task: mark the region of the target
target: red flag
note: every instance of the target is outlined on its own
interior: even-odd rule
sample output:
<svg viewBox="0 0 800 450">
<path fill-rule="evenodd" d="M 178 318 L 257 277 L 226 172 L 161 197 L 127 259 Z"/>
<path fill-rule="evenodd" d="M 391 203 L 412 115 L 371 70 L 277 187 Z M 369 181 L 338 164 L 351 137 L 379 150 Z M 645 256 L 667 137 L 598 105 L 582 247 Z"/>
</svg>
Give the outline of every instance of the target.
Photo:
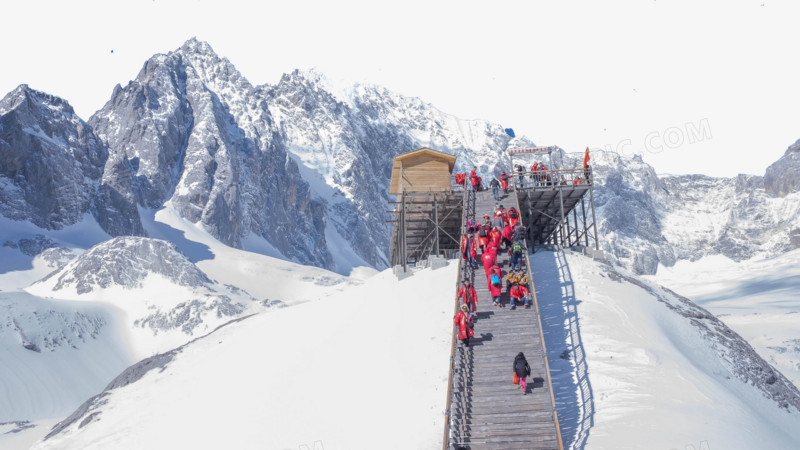
<svg viewBox="0 0 800 450">
<path fill-rule="evenodd" d="M 584 169 L 586 169 L 588 165 L 588 163 L 590 159 L 589 152 L 589 148 L 587 147 L 585 151 L 585 153 L 583 165 Z"/>
</svg>

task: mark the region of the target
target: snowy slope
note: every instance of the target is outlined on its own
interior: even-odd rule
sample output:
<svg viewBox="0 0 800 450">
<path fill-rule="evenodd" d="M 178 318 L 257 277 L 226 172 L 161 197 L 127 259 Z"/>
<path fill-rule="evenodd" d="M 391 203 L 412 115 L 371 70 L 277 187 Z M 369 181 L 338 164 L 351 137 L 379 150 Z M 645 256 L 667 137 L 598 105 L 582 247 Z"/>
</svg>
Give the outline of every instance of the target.
<svg viewBox="0 0 800 450">
<path fill-rule="evenodd" d="M 118 333 L 119 324 L 112 308 L 99 304 L 88 305 L 42 299 L 22 292 L 0 292 L 0 362 L 0 382 L 3 394 L 3 406 L 0 410 L 0 423 L 11 421 L 62 417 L 131 363 L 135 358 L 125 352 Z"/>
<path fill-rule="evenodd" d="M 756 355 L 746 342 L 702 309 L 664 289 L 645 283 L 622 271 L 580 255 L 542 251 L 533 256 L 534 280 L 545 326 L 545 335 L 564 442 L 579 448 L 651 448 L 682 448 L 705 441 L 710 448 L 739 449 L 769 448 L 786 450 L 800 447 L 800 392 Z"/>
<path fill-rule="evenodd" d="M 135 354 L 142 356 L 164 351 L 184 343 L 193 337 L 207 333 L 217 326 L 234 318 L 259 311 L 266 307 L 244 291 L 232 286 L 223 286 L 213 282 L 170 243 L 156 239 L 136 237 L 118 237 L 92 247 L 64 267 L 26 289 L 29 293 L 42 297 L 110 304 L 122 311 L 127 326 L 133 334 L 130 344 Z"/>
<path fill-rule="evenodd" d="M 0 448 L 26 448 L 88 397 L 101 391 L 122 370 L 139 360 L 184 343 L 231 319 L 253 311 L 265 311 L 319 299 L 359 284 L 375 271 L 364 269 L 353 271 L 351 279 L 334 273 L 230 247 L 220 243 L 199 226 L 178 220 L 162 209 L 161 222 L 153 220 L 146 224 L 157 238 L 167 236 L 179 244 L 183 254 L 164 241 L 133 237 L 109 239 L 88 214 L 82 222 L 56 231 L 41 229 L 32 224 L 0 218 L 0 329 L 0 383 L 6 404 L 0 411 Z M 247 308 L 230 316 L 219 301 L 226 296 Z M 245 291 L 257 296 L 254 301 Z M 189 260 L 198 261 L 200 269 Z"/>
<path fill-rule="evenodd" d="M 432 448 L 442 435 L 456 263 L 438 271 L 423 270 L 400 282 L 387 270 L 369 280 L 365 284 L 326 299 L 258 315 L 227 326 L 184 347 L 152 359 L 153 370 L 140 377 L 140 366 L 122 374 L 114 384 L 119 386 L 89 401 L 50 437 L 34 448 L 294 448 L 320 441 L 326 449 L 397 448 Z"/>
<path fill-rule="evenodd" d="M 796 385 L 800 386 L 800 308 L 800 249 L 774 257 L 737 263 L 722 256 L 707 257 L 694 262 L 682 261 L 670 268 L 660 267 L 654 280 L 691 299 L 714 314 L 748 341 L 766 359 Z"/>
</svg>

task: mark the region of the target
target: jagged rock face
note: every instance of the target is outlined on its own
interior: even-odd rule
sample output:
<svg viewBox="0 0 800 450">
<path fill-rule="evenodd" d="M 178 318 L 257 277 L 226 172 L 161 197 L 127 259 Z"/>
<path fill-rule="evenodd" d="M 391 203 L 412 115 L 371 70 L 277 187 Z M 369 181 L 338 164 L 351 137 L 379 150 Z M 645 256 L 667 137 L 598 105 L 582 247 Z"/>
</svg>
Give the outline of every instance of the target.
<svg viewBox="0 0 800 450">
<path fill-rule="evenodd" d="M 62 99 L 33 90 L 22 84 L 0 101 L 0 214 L 15 220 L 28 220 L 44 229 L 57 229 L 79 222 L 91 210 L 95 193 L 95 187 L 101 176 L 107 153 L 88 125 L 77 116 L 70 105 Z"/>
<path fill-rule="evenodd" d="M 365 121 L 363 116 L 349 105 L 337 99 L 320 85 L 319 80 L 310 79 L 297 71 L 283 77 L 276 86 L 263 86 L 261 90 L 277 123 L 283 140 L 287 148 L 301 164 L 319 174 L 325 184 L 322 191 L 318 186 L 316 194 L 326 202 L 326 218 L 339 234 L 350 243 L 356 254 L 373 266 L 383 268 L 388 266 L 387 253 L 390 229 L 382 220 L 388 201 L 388 184 L 393 156 L 415 146 L 410 140 L 395 130 L 377 129 Z"/>
<path fill-rule="evenodd" d="M 53 290 L 58 290 L 73 286 L 78 294 L 87 293 L 99 288 L 107 288 L 114 285 L 130 288 L 140 287 L 144 279 L 151 274 L 158 274 L 180 286 L 197 287 L 210 283 L 209 278 L 185 257 L 174 244 L 161 240 L 137 237 L 117 237 L 97 245 L 75 259 L 60 271 L 53 274 L 56 278 Z"/>
<path fill-rule="evenodd" d="M 326 198 L 329 221 L 363 259 L 377 268 L 386 267 L 391 226 L 375 223 L 383 217 L 389 199 L 388 187 L 393 159 L 396 155 L 426 146 L 459 156 L 455 171 L 469 170 L 473 164 L 479 166 L 482 173 L 498 173 L 510 161 L 505 151 L 510 141 L 501 126 L 483 121 L 465 121 L 443 113 L 418 99 L 404 97 L 375 86 L 356 85 L 349 93 L 333 94 L 324 77 L 315 71 L 303 72 L 296 71 L 283 77 L 278 84 L 261 88 L 289 151 L 305 166 L 320 175 L 333 194 L 317 193 Z"/>
<path fill-rule="evenodd" d="M 777 161 L 767 168 L 764 178 L 764 185 L 766 192 L 773 196 L 783 197 L 790 193 L 800 191 L 800 139 L 788 148 L 784 155 Z"/>
<path fill-rule="evenodd" d="M 308 185 L 276 136 L 276 131 L 265 102 L 250 83 L 225 59 L 219 58 L 207 44 L 193 39 L 176 51 L 150 58 L 136 79 L 123 88 L 115 89 L 112 99 L 89 120 L 99 136 L 108 145 L 114 164 L 105 174 L 103 182 L 124 195 L 129 185 L 136 201 L 149 208 L 158 208 L 168 202 L 184 217 L 194 222 L 200 222 L 216 237 L 228 245 L 240 246 L 242 239 L 252 233 L 263 237 L 288 257 L 304 263 L 333 269 L 325 237 L 324 205 L 312 199 Z"/>
</svg>

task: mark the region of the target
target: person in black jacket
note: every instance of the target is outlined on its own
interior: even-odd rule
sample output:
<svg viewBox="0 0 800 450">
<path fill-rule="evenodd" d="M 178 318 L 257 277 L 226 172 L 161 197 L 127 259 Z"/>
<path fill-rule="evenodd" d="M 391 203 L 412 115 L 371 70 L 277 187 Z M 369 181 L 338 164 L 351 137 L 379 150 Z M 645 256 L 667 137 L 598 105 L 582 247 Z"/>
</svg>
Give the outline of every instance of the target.
<svg viewBox="0 0 800 450">
<path fill-rule="evenodd" d="M 500 200 L 499 191 L 500 184 L 498 180 L 497 179 L 493 177 L 490 183 L 491 189 L 492 187 L 493 195 L 495 200 Z"/>
<path fill-rule="evenodd" d="M 525 358 L 524 354 L 521 351 L 515 358 L 513 365 L 513 369 L 516 374 L 520 379 L 520 383 L 518 388 L 521 387 L 523 391 L 523 395 L 526 395 L 527 393 L 526 377 L 530 375 L 531 371 L 528 363 Z"/>
</svg>

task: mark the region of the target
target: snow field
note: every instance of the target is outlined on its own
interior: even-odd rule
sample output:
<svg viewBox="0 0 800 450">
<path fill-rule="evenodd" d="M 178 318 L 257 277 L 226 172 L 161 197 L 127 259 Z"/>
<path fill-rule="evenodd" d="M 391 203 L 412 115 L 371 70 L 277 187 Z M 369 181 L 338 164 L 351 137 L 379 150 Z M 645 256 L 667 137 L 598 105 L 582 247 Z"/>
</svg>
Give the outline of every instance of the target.
<svg viewBox="0 0 800 450">
<path fill-rule="evenodd" d="M 737 263 L 722 256 L 706 257 L 694 262 L 681 261 L 671 268 L 660 266 L 656 275 L 649 278 L 691 299 L 714 314 L 748 341 L 760 355 L 796 385 L 800 386 L 800 307 L 800 249 L 776 257 L 756 259 Z"/>
<path fill-rule="evenodd" d="M 183 348 L 177 358 L 162 371 L 153 371 L 134 384 L 112 391 L 108 405 L 101 408 L 99 419 L 80 429 L 74 424 L 63 434 L 38 444 L 35 448 L 235 448 L 286 449 L 321 441 L 326 449 L 394 448 L 423 449 L 441 445 L 452 325 L 452 313 L 457 264 L 452 261 L 449 267 L 435 271 L 423 270 L 400 282 L 387 270 L 364 283 L 320 301 L 310 302 L 260 315 L 230 325 Z"/>
<path fill-rule="evenodd" d="M 588 368 L 588 393 L 574 393 L 581 401 L 577 405 L 562 401 L 558 405 L 560 417 L 580 421 L 585 418 L 572 409 L 583 409 L 583 403 L 592 402 L 592 426 L 583 428 L 587 448 L 682 448 L 705 441 L 713 448 L 737 449 L 770 448 L 792 449 L 800 447 L 800 414 L 795 409 L 788 413 L 758 391 L 733 376 L 710 342 L 704 339 L 687 318 L 675 313 L 646 290 L 624 281 L 609 279 L 600 263 L 579 255 L 566 254 L 567 270 L 558 279 L 540 283 L 537 277 L 555 273 L 558 262 L 552 252 L 538 252 L 533 259 L 538 298 L 545 314 L 557 319 L 561 306 L 555 299 L 565 299 L 573 289 L 580 323 L 581 350 Z M 562 366 L 558 355 L 569 346 L 564 342 L 548 340 L 547 347 L 552 366 Z M 583 429 L 573 423 L 562 423 L 561 430 L 572 431 Z M 563 389 L 564 376 L 554 377 L 556 391 Z M 565 442 L 581 441 L 565 432 Z M 574 390 L 586 388 L 573 378 Z"/>
</svg>

